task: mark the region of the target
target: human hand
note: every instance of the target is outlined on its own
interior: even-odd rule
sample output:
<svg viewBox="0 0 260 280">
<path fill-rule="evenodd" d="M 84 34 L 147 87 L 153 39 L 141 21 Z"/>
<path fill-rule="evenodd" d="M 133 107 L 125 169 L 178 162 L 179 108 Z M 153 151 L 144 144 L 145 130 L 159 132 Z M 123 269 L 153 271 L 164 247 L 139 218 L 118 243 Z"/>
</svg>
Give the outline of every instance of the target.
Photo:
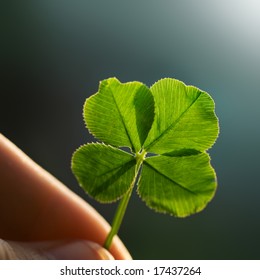
<svg viewBox="0 0 260 280">
<path fill-rule="evenodd" d="M 109 224 L 88 204 L 46 171 L 34 162 L 5 137 L 0 133 L 0 239 L 0 259 L 114 259 L 131 259 L 130 254 L 117 236 L 114 239 L 110 251 L 105 250 L 102 246 L 110 229 Z"/>
</svg>

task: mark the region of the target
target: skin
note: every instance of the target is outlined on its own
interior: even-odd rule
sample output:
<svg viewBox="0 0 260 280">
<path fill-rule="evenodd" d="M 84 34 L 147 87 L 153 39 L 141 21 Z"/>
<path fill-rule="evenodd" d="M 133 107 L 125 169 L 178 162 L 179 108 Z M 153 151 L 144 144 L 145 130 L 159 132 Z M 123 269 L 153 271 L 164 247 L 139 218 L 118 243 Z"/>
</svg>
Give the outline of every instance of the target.
<svg viewBox="0 0 260 280">
<path fill-rule="evenodd" d="M 100 214 L 99 214 L 87 203 L 50 174 L 34 162 L 18 148 L 0 133 L 0 239 L 11 240 L 26 242 L 34 242 L 56 240 L 89 240 L 102 246 L 110 229 L 109 225 Z M 115 259 L 131 259 L 130 254 L 118 237 L 114 237 L 110 252 Z"/>
</svg>

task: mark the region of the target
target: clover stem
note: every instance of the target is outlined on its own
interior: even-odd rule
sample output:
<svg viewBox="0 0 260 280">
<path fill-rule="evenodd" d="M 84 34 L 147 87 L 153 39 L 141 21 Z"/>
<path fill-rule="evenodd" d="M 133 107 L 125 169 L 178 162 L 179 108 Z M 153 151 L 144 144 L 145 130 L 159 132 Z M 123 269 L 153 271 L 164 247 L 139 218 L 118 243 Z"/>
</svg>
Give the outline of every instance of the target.
<svg viewBox="0 0 260 280">
<path fill-rule="evenodd" d="M 140 168 L 145 157 L 146 153 L 145 151 L 142 151 L 136 155 L 136 164 L 135 177 L 131 184 L 130 188 L 120 201 L 113 220 L 112 222 L 111 229 L 106 239 L 104 244 L 104 248 L 109 249 L 112 243 L 113 238 L 118 232 L 120 227 L 130 198 L 132 193 L 133 188 L 137 179 Z"/>
<path fill-rule="evenodd" d="M 104 248 L 109 249 L 109 248 L 111 245 L 113 237 L 118 233 L 118 232 L 124 216 L 128 203 L 131 196 L 132 190 L 134 188 L 130 187 L 132 188 L 124 195 L 119 204 L 114 217 L 112 224 L 111 229 L 106 239 L 104 244 Z"/>
</svg>

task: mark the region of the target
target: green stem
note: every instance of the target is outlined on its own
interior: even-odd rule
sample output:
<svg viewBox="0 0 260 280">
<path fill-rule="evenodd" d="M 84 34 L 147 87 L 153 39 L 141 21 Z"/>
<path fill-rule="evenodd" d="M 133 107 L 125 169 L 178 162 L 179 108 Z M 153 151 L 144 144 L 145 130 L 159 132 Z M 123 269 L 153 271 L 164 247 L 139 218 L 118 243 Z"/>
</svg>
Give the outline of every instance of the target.
<svg viewBox="0 0 260 280">
<path fill-rule="evenodd" d="M 104 248 L 109 249 L 110 245 L 111 247 L 112 240 L 115 235 L 117 235 L 118 232 L 124 216 L 129 200 L 131 196 L 132 190 L 134 188 L 131 188 L 123 197 L 120 202 L 116 211 L 112 224 L 111 229 L 106 239 L 104 246 Z"/>
<path fill-rule="evenodd" d="M 112 222 L 111 229 L 106 239 L 104 244 L 104 248 L 109 249 L 111 245 L 113 238 L 118 232 L 125 214 L 128 203 L 132 193 L 133 188 L 135 184 L 137 177 L 139 171 L 142 163 L 145 157 L 146 153 L 145 151 L 141 151 L 143 152 L 137 154 L 136 157 L 137 165 L 136 163 L 135 177 L 130 187 L 130 188 L 121 200 L 116 211 L 114 218 Z"/>
</svg>

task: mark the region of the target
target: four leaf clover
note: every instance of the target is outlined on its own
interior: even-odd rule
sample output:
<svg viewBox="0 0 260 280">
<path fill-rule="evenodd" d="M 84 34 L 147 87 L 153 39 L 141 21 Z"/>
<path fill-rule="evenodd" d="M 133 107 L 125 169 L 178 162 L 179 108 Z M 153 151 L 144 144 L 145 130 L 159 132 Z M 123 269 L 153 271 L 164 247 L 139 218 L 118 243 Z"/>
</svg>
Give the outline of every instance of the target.
<svg viewBox="0 0 260 280">
<path fill-rule="evenodd" d="M 207 93 L 193 86 L 187 86 L 181 81 L 170 78 L 161 79 L 149 88 L 140 82 L 121 83 L 115 78 L 110 78 L 100 82 L 99 91 L 87 99 L 84 105 L 84 118 L 87 128 L 101 143 L 91 143 L 81 146 L 72 156 L 72 170 L 80 185 L 91 197 L 101 202 L 113 202 L 125 197 L 129 197 L 134 186 L 137 185 L 137 191 L 142 200 L 151 208 L 157 211 L 179 217 L 184 217 L 202 210 L 213 197 L 216 189 L 216 175 L 210 163 L 210 157 L 206 151 L 214 144 L 219 132 L 218 120 L 214 112 L 215 108 L 214 101 Z M 128 149 L 121 149 L 128 146 Z"/>
</svg>

